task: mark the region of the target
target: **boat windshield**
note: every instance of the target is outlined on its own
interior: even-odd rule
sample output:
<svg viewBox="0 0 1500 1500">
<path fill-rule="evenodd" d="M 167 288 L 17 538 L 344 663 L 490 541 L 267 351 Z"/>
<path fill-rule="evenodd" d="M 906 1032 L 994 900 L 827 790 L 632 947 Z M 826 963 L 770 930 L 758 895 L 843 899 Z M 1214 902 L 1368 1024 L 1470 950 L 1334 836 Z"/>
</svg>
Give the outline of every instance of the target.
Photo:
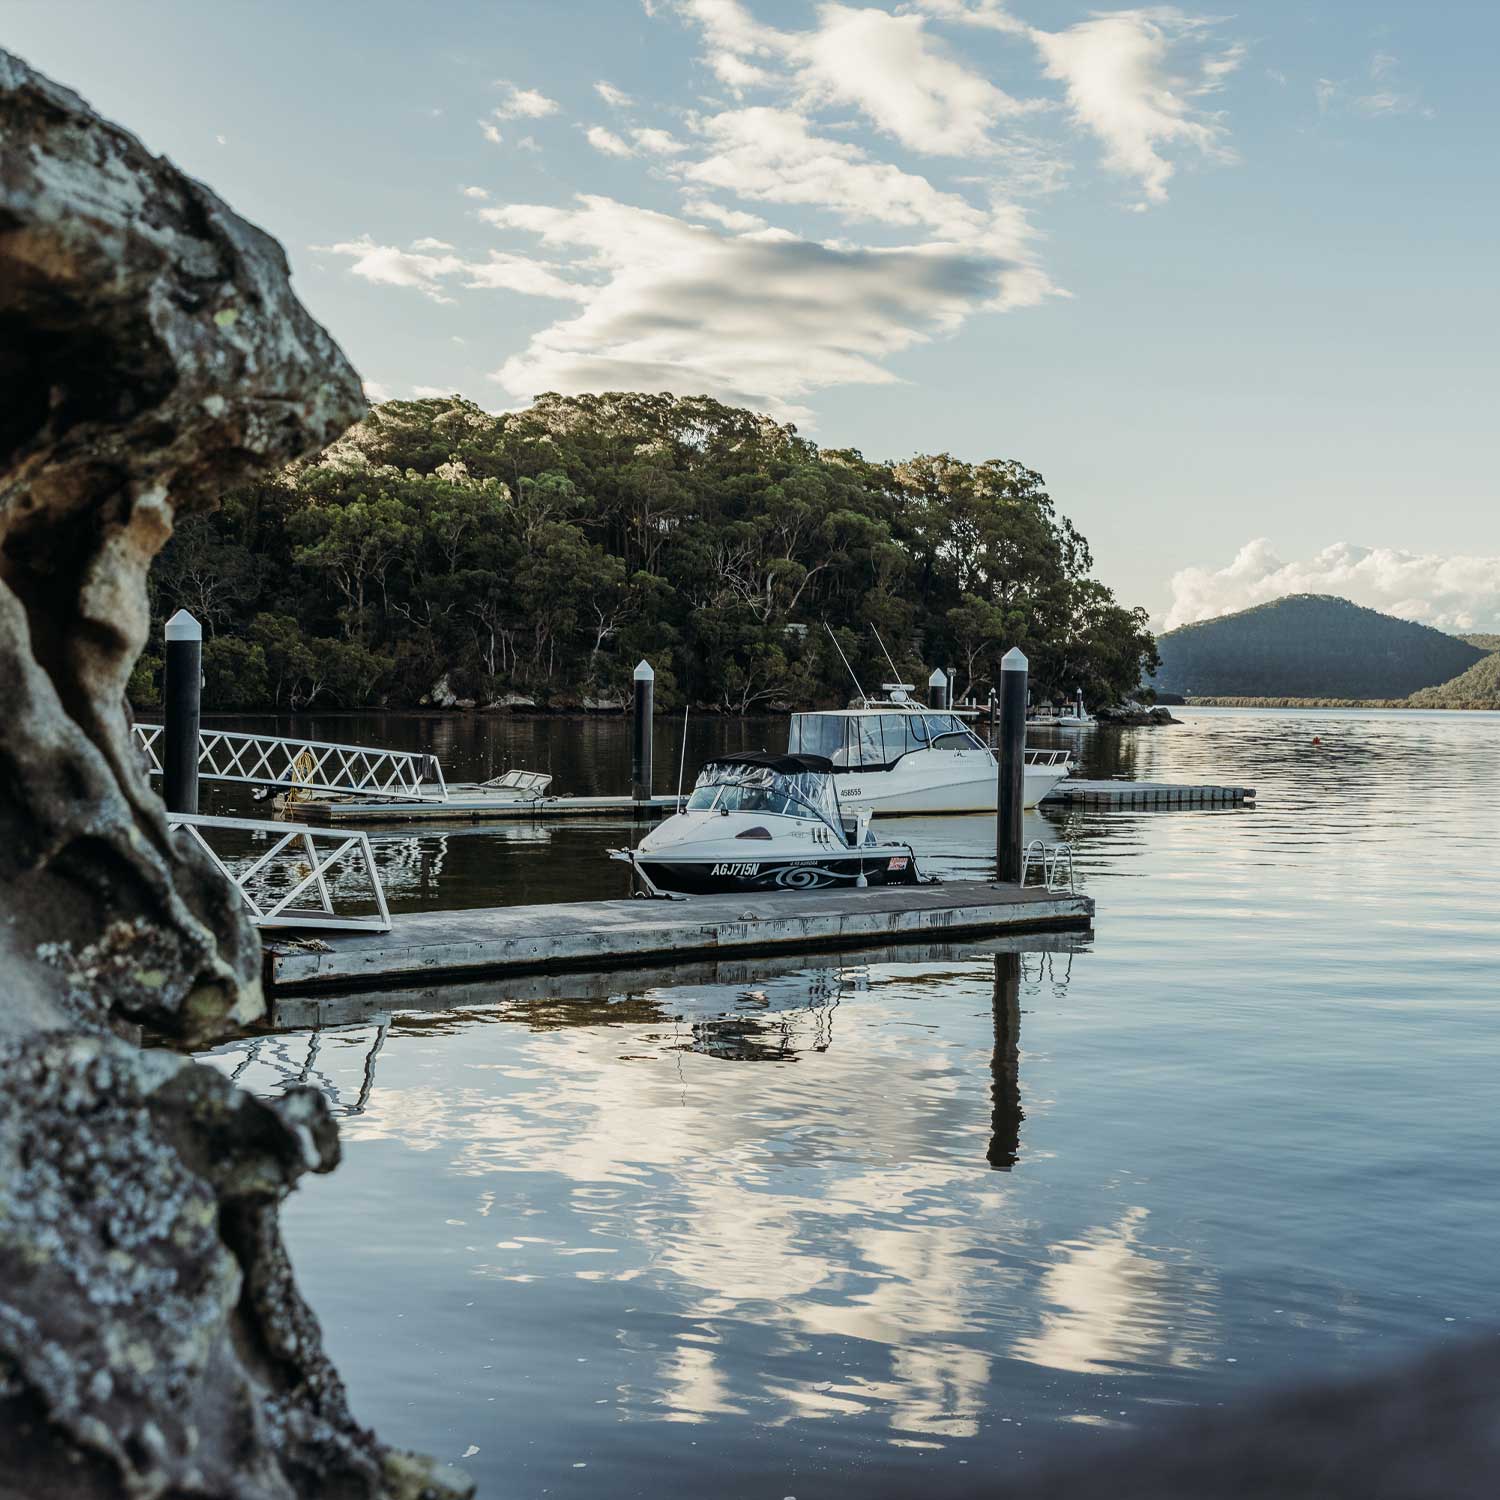
<svg viewBox="0 0 1500 1500">
<path fill-rule="evenodd" d="M 787 748 L 789 752 L 824 756 L 841 769 L 873 769 L 889 767 L 905 755 L 929 748 L 948 750 L 985 748 L 982 743 L 955 714 L 933 712 L 871 713 L 809 713 L 792 715 Z"/>
<path fill-rule="evenodd" d="M 763 766 L 708 764 L 700 774 L 687 804 L 688 810 L 702 811 L 717 807 L 720 811 L 741 811 L 819 820 L 840 831 L 838 803 L 831 775 L 818 772 L 781 773 Z"/>
</svg>

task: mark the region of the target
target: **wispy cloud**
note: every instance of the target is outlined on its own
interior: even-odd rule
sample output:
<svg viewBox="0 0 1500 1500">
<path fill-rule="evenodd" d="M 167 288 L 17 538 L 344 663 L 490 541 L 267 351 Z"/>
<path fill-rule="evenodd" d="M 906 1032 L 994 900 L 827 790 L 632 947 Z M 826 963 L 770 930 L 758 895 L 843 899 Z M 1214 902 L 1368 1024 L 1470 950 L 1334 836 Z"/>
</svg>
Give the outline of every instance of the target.
<svg viewBox="0 0 1500 1500">
<path fill-rule="evenodd" d="M 1230 563 L 1222 567 L 1192 567 L 1180 571 L 1172 578 L 1173 599 L 1163 623 L 1165 629 L 1213 617 L 1297 593 L 1334 594 L 1393 615 L 1450 630 L 1465 631 L 1500 628 L 1500 557 L 1420 553 L 1340 542 L 1306 559 L 1284 561 L 1268 538 L 1247 541 Z"/>
<path fill-rule="evenodd" d="M 619 158 L 632 157 L 635 153 L 633 148 L 616 134 L 601 126 L 592 126 L 585 131 L 586 138 L 592 147 L 603 154 Z"/>
<path fill-rule="evenodd" d="M 476 200 L 484 200 L 489 198 L 490 194 L 485 188 L 472 185 L 462 186 L 460 191 L 464 197 Z"/>
<path fill-rule="evenodd" d="M 671 135 L 668 131 L 658 128 L 638 128 L 631 131 L 632 138 L 641 150 L 651 155 L 664 156 L 678 155 L 688 150 L 688 146 Z"/>
<path fill-rule="evenodd" d="M 1414 114 L 1427 119 L 1433 118 L 1436 112 L 1424 103 L 1419 94 L 1399 88 L 1395 83 L 1400 61 L 1391 53 L 1377 51 L 1371 56 L 1365 70 L 1365 77 L 1354 81 L 1319 78 L 1315 85 L 1315 96 L 1320 114 L 1352 114 L 1367 117 Z"/>
<path fill-rule="evenodd" d="M 503 80 L 498 85 L 506 90 L 506 97 L 490 112 L 498 119 L 526 118 L 533 119 L 542 118 L 557 113 L 560 108 L 559 103 L 535 89 L 523 89 Z"/>
<path fill-rule="evenodd" d="M 1103 144 L 1106 166 L 1140 185 L 1141 207 L 1161 201 L 1182 157 L 1228 159 L 1225 122 L 1201 101 L 1223 89 L 1246 55 L 1205 21 L 1166 7 L 1100 13 L 1060 32 L 1040 31 L 994 0 L 916 0 L 891 8 L 823 0 L 800 30 L 766 24 L 745 0 L 676 0 L 671 14 L 687 23 L 716 91 L 699 111 L 677 111 L 671 128 L 640 120 L 639 103 L 603 79 L 592 86 L 605 105 L 625 113 L 614 128 L 579 122 L 586 141 L 614 167 L 675 183 L 683 196 L 680 214 L 653 212 L 612 196 L 581 196 L 568 205 L 514 204 L 480 207 L 480 217 L 507 238 L 505 248 L 477 254 L 431 240 L 387 246 L 362 235 L 325 248 L 364 280 L 447 302 L 463 291 L 497 291 L 572 304 L 494 371 L 511 396 L 628 386 L 707 392 L 805 420 L 808 397 L 835 384 L 892 382 L 891 360 L 918 342 L 951 333 L 971 318 L 1064 296 L 1043 267 L 1024 199 L 1066 182 L 1068 142 L 1078 128 Z M 960 42 L 981 28 L 1015 53 L 1006 81 L 1034 79 L 1033 98 L 1002 88 Z M 552 116 L 561 107 L 539 91 L 502 83 L 508 94 L 480 126 L 499 145 L 501 121 Z M 484 204 L 487 189 L 463 188 L 465 196 Z"/>
<path fill-rule="evenodd" d="M 1185 67 L 1178 54 L 1185 44 L 1201 41 L 1206 23 L 1169 9 L 1101 14 L 1058 33 L 1030 32 L 1044 60 L 1047 76 L 1063 83 L 1072 119 L 1102 143 L 1106 168 L 1138 182 L 1147 203 L 1162 203 L 1177 165 L 1167 151 L 1180 146 L 1211 160 L 1232 161 L 1223 122 L 1192 107 L 1191 97 L 1216 90 L 1244 58 L 1239 48 L 1199 57 Z"/>
<path fill-rule="evenodd" d="M 577 283 L 583 311 L 538 333 L 525 351 L 505 361 L 493 376 L 511 394 L 523 398 L 544 390 L 659 389 L 706 392 L 805 421 L 809 415 L 799 399 L 834 384 L 887 383 L 895 378 L 882 362 L 894 353 L 956 325 L 981 306 L 1034 300 L 1039 293 L 1032 268 L 966 248 L 933 244 L 874 250 L 817 243 L 778 231 L 727 235 L 688 221 L 588 195 L 568 208 L 515 204 L 481 211 L 496 228 L 533 234 L 545 251 L 577 258 L 590 280 Z"/>
<path fill-rule="evenodd" d="M 478 122 L 481 133 L 486 141 L 497 146 L 503 144 L 503 133 L 492 122 L 481 120 Z"/>
</svg>

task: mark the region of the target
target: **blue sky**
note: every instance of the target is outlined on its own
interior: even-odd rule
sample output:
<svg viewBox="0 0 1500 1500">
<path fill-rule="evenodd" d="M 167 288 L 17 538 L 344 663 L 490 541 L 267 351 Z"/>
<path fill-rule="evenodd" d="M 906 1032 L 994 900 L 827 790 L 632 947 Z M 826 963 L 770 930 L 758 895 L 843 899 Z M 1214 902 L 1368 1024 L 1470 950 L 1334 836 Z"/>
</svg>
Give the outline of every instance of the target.
<svg viewBox="0 0 1500 1500">
<path fill-rule="evenodd" d="M 821 442 L 888 458 L 944 449 L 967 458 L 1014 457 L 1041 471 L 1122 598 L 1174 623 L 1310 587 L 1452 627 L 1500 626 L 1500 496 L 1495 476 L 1497 208 L 1493 84 L 1500 6 L 1263 2 L 1247 9 L 1099 8 L 1041 0 L 844 0 L 627 0 L 432 4 L 5 0 L 0 41 L 171 156 L 285 243 L 300 292 L 380 395 L 457 390 L 497 410 L 545 389 L 649 388 L 708 392 L 787 416 Z"/>
</svg>

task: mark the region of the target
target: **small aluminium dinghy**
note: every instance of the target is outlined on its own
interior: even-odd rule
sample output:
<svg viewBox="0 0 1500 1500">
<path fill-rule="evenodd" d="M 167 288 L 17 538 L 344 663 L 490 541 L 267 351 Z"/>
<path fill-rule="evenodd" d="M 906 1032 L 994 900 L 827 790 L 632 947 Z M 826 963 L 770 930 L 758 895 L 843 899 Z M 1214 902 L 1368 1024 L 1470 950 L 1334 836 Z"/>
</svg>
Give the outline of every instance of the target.
<svg viewBox="0 0 1500 1500">
<path fill-rule="evenodd" d="M 840 806 L 832 762 L 818 755 L 747 752 L 721 756 L 705 764 L 683 809 L 647 834 L 635 849 L 612 850 L 609 857 L 630 863 L 648 894 L 697 894 L 918 884 L 933 879 L 921 873 L 909 844 L 877 841 L 870 829 L 870 810 L 845 812 Z"/>
</svg>

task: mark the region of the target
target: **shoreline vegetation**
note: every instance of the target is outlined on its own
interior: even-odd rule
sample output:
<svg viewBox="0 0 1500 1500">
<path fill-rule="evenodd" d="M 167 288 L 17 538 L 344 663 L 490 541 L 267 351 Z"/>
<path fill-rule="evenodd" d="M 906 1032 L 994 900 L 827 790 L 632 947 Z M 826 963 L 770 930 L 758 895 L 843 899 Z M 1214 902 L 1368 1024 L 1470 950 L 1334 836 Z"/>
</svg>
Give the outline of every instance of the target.
<svg viewBox="0 0 1500 1500">
<path fill-rule="evenodd" d="M 1158 661 L 1145 609 L 1124 607 L 1095 576 L 1088 542 L 1056 508 L 1039 474 L 1010 459 L 971 464 L 941 453 L 888 462 L 814 445 L 788 425 L 704 398 L 614 393 L 573 397 L 546 394 L 524 411 L 492 415 L 460 397 L 385 402 L 314 458 L 227 493 L 215 514 L 184 518 L 151 571 L 152 644 L 133 673 L 128 696 L 139 710 L 160 702 L 160 626 L 179 607 L 204 625 L 205 712 L 457 707 L 535 710 L 604 709 L 626 699 L 635 662 L 652 661 L 659 707 L 739 714 L 844 703 L 852 687 L 829 630 L 868 692 L 893 678 L 874 631 L 880 631 L 899 678 L 924 692 L 932 668 L 955 669 L 957 696 L 985 699 L 1012 644 L 1029 655 L 1034 698 L 1111 704 L 1133 697 Z"/>
<path fill-rule="evenodd" d="M 1224 695 L 1206 696 L 1189 695 L 1184 702 L 1186 707 L 1312 709 L 1410 710 L 1421 706 L 1408 699 L 1356 699 L 1305 697 L 1265 697 Z M 1480 708 L 1486 705 L 1456 705 L 1457 707 Z"/>
</svg>

